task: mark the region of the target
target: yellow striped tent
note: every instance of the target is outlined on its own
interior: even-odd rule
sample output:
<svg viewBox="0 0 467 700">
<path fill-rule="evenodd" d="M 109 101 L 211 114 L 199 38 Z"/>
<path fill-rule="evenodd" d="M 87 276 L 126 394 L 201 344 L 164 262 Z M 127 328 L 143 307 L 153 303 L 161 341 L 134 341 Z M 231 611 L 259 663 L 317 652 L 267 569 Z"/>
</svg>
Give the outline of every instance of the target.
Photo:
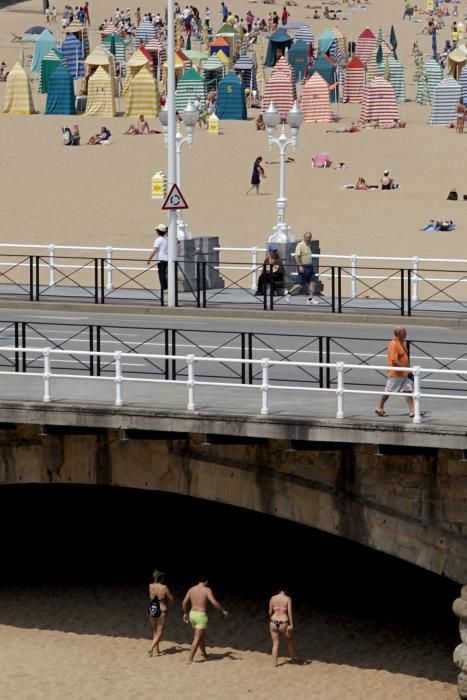
<svg viewBox="0 0 467 700">
<path fill-rule="evenodd" d="M 36 114 L 33 101 L 30 83 L 27 75 L 20 62 L 16 62 L 9 74 L 7 78 L 5 101 L 3 112 L 16 115 Z"/>
<path fill-rule="evenodd" d="M 158 84 L 153 75 L 147 57 L 138 49 L 133 55 L 128 62 L 128 73 L 123 92 L 126 100 L 126 107 L 125 116 L 129 117 L 136 116 L 143 114 L 147 117 L 155 117 L 159 113 L 160 103 Z"/>
<path fill-rule="evenodd" d="M 93 74 L 89 77 L 87 89 L 87 93 L 86 116 L 94 116 L 111 117 L 116 116 L 115 94 L 110 73 L 102 66 L 98 66 Z"/>
</svg>

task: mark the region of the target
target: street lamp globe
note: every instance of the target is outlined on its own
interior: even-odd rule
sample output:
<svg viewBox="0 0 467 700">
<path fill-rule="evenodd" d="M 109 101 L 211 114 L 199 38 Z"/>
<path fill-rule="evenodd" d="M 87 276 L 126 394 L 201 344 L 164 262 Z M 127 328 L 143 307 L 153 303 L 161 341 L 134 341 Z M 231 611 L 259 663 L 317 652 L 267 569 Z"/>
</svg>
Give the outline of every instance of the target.
<svg viewBox="0 0 467 700">
<path fill-rule="evenodd" d="M 264 113 L 263 118 L 269 135 L 272 136 L 280 121 L 280 115 L 273 102 L 271 100 L 269 107 Z"/>
<path fill-rule="evenodd" d="M 162 126 L 166 128 L 168 127 L 168 106 L 166 101 L 166 104 L 160 109 L 159 114 L 159 119 L 161 123 Z"/>
<path fill-rule="evenodd" d="M 303 113 L 300 110 L 298 106 L 296 100 L 287 115 L 287 122 L 291 129 L 298 131 L 304 119 Z"/>
<path fill-rule="evenodd" d="M 181 115 L 183 123 L 184 123 L 188 130 L 192 130 L 198 121 L 199 117 L 198 110 L 193 106 L 190 101 L 186 106 Z"/>
</svg>

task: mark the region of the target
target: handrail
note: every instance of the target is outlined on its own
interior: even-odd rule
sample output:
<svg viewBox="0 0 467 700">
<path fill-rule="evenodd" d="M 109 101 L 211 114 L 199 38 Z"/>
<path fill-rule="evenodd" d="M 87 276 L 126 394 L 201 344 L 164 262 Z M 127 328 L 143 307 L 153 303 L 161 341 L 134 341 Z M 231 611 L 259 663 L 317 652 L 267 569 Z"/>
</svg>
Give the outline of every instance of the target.
<svg viewBox="0 0 467 700">
<path fill-rule="evenodd" d="M 76 379 L 76 375 L 52 372 L 52 356 L 67 356 L 71 354 L 79 356 L 112 358 L 115 364 L 115 377 L 106 377 L 80 376 L 79 379 L 113 381 L 115 385 L 115 406 L 123 406 L 123 382 L 184 384 L 187 388 L 187 410 L 191 412 L 196 409 L 195 394 L 195 386 L 211 386 L 229 388 L 247 388 L 261 391 L 261 403 L 260 414 L 264 416 L 269 415 L 269 395 L 271 390 L 278 391 L 282 390 L 316 392 L 335 394 L 337 399 L 336 420 L 345 418 L 344 405 L 345 394 L 370 395 L 381 395 L 382 390 L 375 391 L 367 389 L 346 389 L 345 384 L 345 374 L 347 370 L 355 369 L 359 371 L 387 371 L 395 368 L 385 365 L 366 365 L 341 362 L 310 362 L 275 360 L 265 357 L 257 359 L 197 356 L 193 354 L 181 355 L 166 353 L 140 353 L 139 358 L 149 359 L 180 360 L 185 361 L 188 367 L 187 380 L 157 379 L 125 376 L 122 369 L 122 360 L 126 358 L 134 359 L 134 354 L 120 351 L 76 350 L 72 351 L 48 347 L 32 347 L 0 346 L 0 352 L 35 353 L 43 356 L 43 403 L 52 402 L 51 379 Z M 335 368 L 337 375 L 337 388 L 278 384 L 271 384 L 269 380 L 269 369 L 276 366 L 322 368 Z M 203 381 L 196 378 L 195 367 L 196 363 L 215 363 L 251 365 L 257 365 L 261 368 L 262 384 L 236 384 L 229 382 Z M 414 411 L 413 422 L 416 426 L 422 422 L 421 399 L 433 398 L 467 400 L 467 395 L 422 393 L 421 387 L 423 374 L 458 375 L 467 375 L 467 370 L 453 370 L 414 366 L 405 368 L 404 371 L 412 372 L 414 377 L 413 392 L 407 393 L 388 392 L 387 396 L 412 397 L 414 401 Z M 0 375 L 24 376 L 13 371 L 1 370 Z"/>
</svg>

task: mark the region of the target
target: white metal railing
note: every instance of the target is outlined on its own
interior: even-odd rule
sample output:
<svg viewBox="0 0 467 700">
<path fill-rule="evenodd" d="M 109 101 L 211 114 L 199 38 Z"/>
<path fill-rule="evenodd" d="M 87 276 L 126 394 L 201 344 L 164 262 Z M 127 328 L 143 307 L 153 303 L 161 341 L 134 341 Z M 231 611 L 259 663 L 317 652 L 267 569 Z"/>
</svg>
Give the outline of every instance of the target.
<svg viewBox="0 0 467 700">
<path fill-rule="evenodd" d="M 161 354 L 138 354 L 139 359 L 160 360 L 177 360 L 186 362 L 188 370 L 186 380 L 177 379 L 173 380 L 141 377 L 125 376 L 122 369 L 122 359 L 134 359 L 134 353 L 81 350 L 70 351 L 48 347 L 25 347 L 5 346 L 0 348 L 0 352 L 6 352 L 36 354 L 43 358 L 43 371 L 41 375 L 43 380 L 43 403 L 52 402 L 52 379 L 84 379 L 94 381 L 112 381 L 115 386 L 114 406 L 123 406 L 123 393 L 122 386 L 124 382 L 131 382 L 151 384 L 160 383 L 179 385 L 185 385 L 187 390 L 187 411 L 196 411 L 195 388 L 199 386 L 244 390 L 245 388 L 261 392 L 260 414 L 264 416 L 269 415 L 269 399 L 272 391 L 296 391 L 335 394 L 337 402 L 336 419 L 345 418 L 344 405 L 344 395 L 370 395 L 381 396 L 383 390 L 360 389 L 350 389 L 345 387 L 345 372 L 353 369 L 366 372 L 380 372 L 395 368 L 384 365 L 367 365 L 347 363 L 340 361 L 334 363 L 316 362 L 292 362 L 280 360 L 272 360 L 267 357 L 251 359 L 215 358 L 191 354 L 183 355 Z M 337 376 L 337 388 L 328 388 L 309 386 L 297 386 L 296 382 L 289 384 L 270 384 L 270 369 L 277 366 L 307 368 L 334 368 Z M 261 384 L 245 384 L 200 380 L 196 378 L 195 365 L 205 363 L 221 363 L 228 366 L 241 364 L 261 367 L 262 377 Z M 109 357 L 114 365 L 114 377 L 99 377 L 52 372 L 52 356 L 70 356 Z M 422 423 L 421 399 L 431 399 L 467 400 L 467 395 L 448 393 L 422 393 L 422 380 L 424 374 L 463 375 L 467 377 L 467 370 L 454 370 L 430 368 L 415 366 L 404 370 L 414 373 L 413 393 L 388 393 L 387 396 L 412 397 L 414 402 L 413 424 Z M 0 374 L 31 379 L 31 374 L 2 370 Z M 226 400 L 224 394 L 219 403 Z"/>
<path fill-rule="evenodd" d="M 62 251 L 75 253 L 78 258 L 80 252 L 95 253 L 97 257 L 106 258 L 105 271 L 107 291 L 112 291 L 113 284 L 114 258 L 120 254 L 140 254 L 145 256 L 152 252 L 152 248 L 141 248 L 102 246 L 83 246 L 48 244 L 30 244 L 0 243 L 0 252 L 4 249 L 28 250 L 30 255 L 41 255 L 41 251 L 47 252 L 39 266 L 49 269 L 48 287 L 56 286 L 56 269 L 86 269 L 92 266 L 67 263 L 57 265 L 57 252 Z M 418 303 L 421 278 L 419 274 L 421 264 L 437 264 L 453 266 L 461 264 L 467 266 L 467 259 L 457 258 L 439 258 L 384 256 L 365 256 L 354 253 L 348 254 L 321 254 L 312 255 L 322 263 L 338 261 L 351 268 L 349 273 L 342 274 L 342 279 L 351 279 L 351 298 L 358 297 L 358 280 L 384 280 L 388 276 L 371 274 L 358 274 L 358 267 L 363 263 L 386 263 L 406 265 L 412 270 L 412 280 L 411 299 Z M 220 254 L 233 252 L 250 255 L 250 263 L 243 265 L 229 265 L 227 261 L 219 263 L 219 269 L 251 270 L 251 289 L 256 290 L 258 276 L 262 263 L 258 256 L 267 252 L 267 247 L 222 247 L 212 249 Z M 467 274 L 461 278 L 443 277 L 423 277 L 428 282 L 466 283 Z M 141 272 L 148 269 L 145 264 L 140 266 L 118 267 L 118 270 Z M 330 273 L 319 273 L 320 278 L 330 277 Z M 0 267 L 5 267 L 12 264 L 7 262 L 0 262 Z M 20 263 L 17 267 L 26 267 L 27 263 Z"/>
</svg>

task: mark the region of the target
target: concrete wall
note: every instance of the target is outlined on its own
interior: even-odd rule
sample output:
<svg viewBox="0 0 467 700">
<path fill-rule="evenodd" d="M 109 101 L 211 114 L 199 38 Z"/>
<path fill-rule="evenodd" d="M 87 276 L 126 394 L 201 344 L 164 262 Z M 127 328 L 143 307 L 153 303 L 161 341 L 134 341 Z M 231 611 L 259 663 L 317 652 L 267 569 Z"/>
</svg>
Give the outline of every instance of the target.
<svg viewBox="0 0 467 700">
<path fill-rule="evenodd" d="M 463 460 L 464 453 L 457 449 L 440 449 L 424 455 L 379 455 L 375 444 L 310 444 L 310 449 L 291 451 L 289 441 L 269 439 L 257 444 L 204 444 L 204 436 L 198 433 L 184 434 L 182 438 L 136 439 L 122 440 L 122 430 L 101 428 L 96 434 L 41 434 L 41 426 L 34 424 L 19 424 L 12 428 L 0 427 L 0 484 L 45 483 L 104 484 L 169 492 L 226 503 L 285 518 L 344 537 L 398 557 L 461 582 L 467 580 L 467 462 Z"/>
</svg>

